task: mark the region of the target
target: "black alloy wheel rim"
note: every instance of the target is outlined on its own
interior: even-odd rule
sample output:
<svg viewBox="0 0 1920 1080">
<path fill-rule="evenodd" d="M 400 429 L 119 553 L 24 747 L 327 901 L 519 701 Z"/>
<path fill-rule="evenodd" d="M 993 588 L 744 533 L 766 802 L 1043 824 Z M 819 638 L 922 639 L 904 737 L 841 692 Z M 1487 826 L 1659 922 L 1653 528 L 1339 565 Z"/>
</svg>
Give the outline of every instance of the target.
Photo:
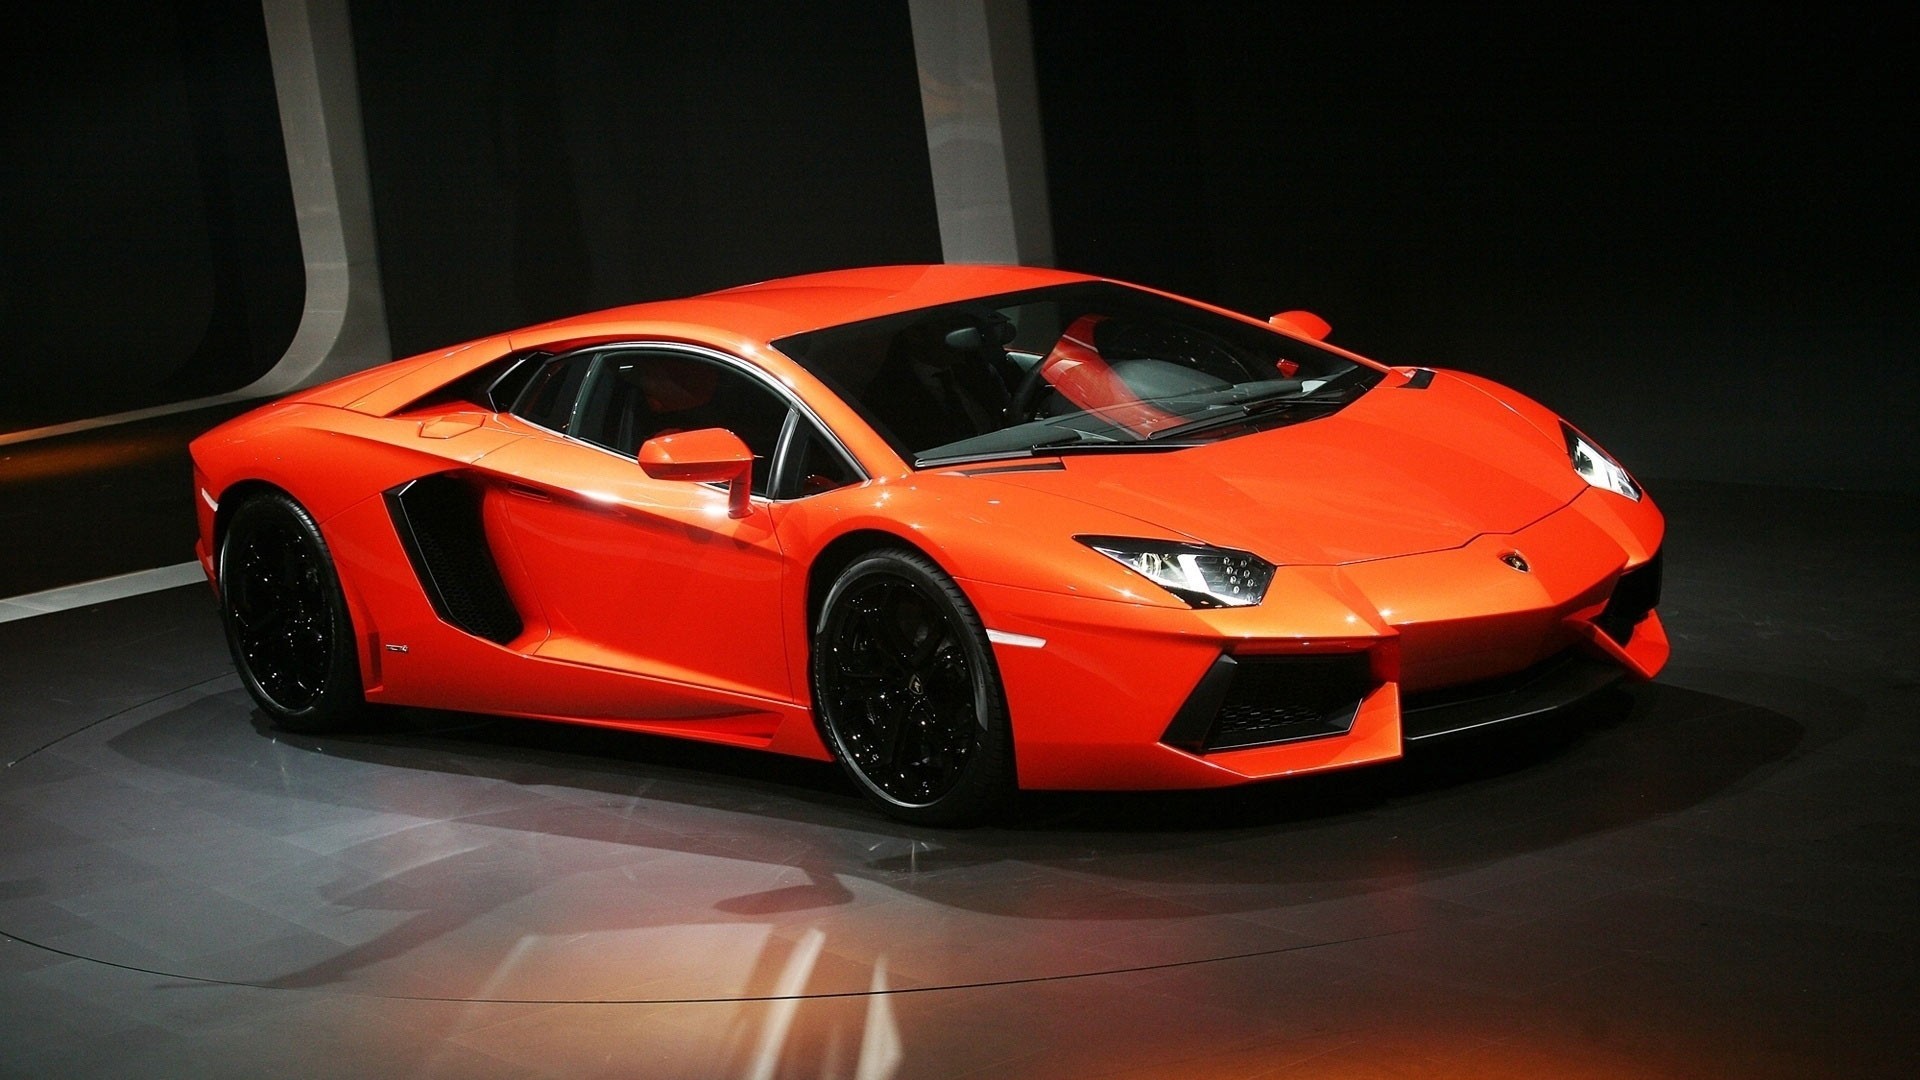
<svg viewBox="0 0 1920 1080">
<path fill-rule="evenodd" d="M 323 557 L 312 539 L 290 522 L 272 521 L 245 533 L 232 554 L 227 588 L 236 646 L 247 672 L 265 696 L 285 712 L 298 712 L 312 705 L 322 694 L 332 667 L 333 618 Z"/>
<path fill-rule="evenodd" d="M 982 733 L 974 666 L 953 618 L 915 583 L 893 574 L 880 574 L 855 585 L 831 611 L 823 643 L 829 654 L 821 684 L 831 726 L 845 758 L 873 788 L 892 801 L 905 806 L 928 806 L 954 790 L 979 747 Z"/>
</svg>

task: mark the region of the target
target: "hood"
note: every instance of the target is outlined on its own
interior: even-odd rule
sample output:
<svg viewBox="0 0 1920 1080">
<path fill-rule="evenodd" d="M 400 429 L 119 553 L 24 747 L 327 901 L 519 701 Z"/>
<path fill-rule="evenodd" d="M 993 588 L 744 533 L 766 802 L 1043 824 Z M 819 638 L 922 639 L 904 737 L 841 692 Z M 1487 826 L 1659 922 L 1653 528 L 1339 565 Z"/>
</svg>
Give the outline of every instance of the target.
<svg viewBox="0 0 1920 1080">
<path fill-rule="evenodd" d="M 1185 450 L 1061 456 L 1062 469 L 998 472 L 980 479 L 1070 498 L 1131 516 L 1204 543 L 1247 550 L 1280 564 L 1337 564 L 1455 548 L 1480 535 L 1515 532 L 1569 503 L 1585 486 L 1569 465 L 1564 447 L 1497 400 L 1462 380 L 1441 373 L 1424 389 L 1405 388 L 1396 374 L 1336 414 Z"/>
</svg>

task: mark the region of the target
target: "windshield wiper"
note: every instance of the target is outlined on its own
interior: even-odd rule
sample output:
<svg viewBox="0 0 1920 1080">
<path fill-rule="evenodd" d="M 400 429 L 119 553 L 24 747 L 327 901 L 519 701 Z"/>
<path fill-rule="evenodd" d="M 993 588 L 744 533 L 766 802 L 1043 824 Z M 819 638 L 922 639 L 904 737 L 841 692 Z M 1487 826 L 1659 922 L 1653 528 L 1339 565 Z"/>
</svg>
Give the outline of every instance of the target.
<svg viewBox="0 0 1920 1080">
<path fill-rule="evenodd" d="M 1244 422 L 1254 418 L 1301 409 L 1321 409 L 1342 407 L 1351 400 L 1351 393 L 1356 387 L 1342 384 L 1367 369 L 1357 367 L 1320 381 L 1309 390 L 1296 394 L 1266 397 L 1230 405 L 1232 411 L 1204 417 L 1153 432 L 1147 436 L 1149 440 L 1188 435 L 1197 432 Z"/>
<path fill-rule="evenodd" d="M 1146 438 L 1154 440 L 1188 435 L 1213 428 L 1241 423 L 1262 416 L 1302 409 L 1322 409 L 1344 405 L 1347 400 L 1342 396 L 1334 395 L 1322 397 L 1308 395 L 1302 396 L 1267 398 L 1232 406 L 1232 411 L 1198 419 L 1150 433 Z"/>
<path fill-rule="evenodd" d="M 1159 451 L 1180 448 L 1182 443 L 1150 442 L 1146 440 L 1116 440 L 1078 429 L 1068 428 L 1047 437 L 1033 441 L 1021 447 L 937 456 L 919 456 L 914 460 L 916 468 L 1069 453 L 1096 453 L 1147 450 Z"/>
<path fill-rule="evenodd" d="M 1114 442 L 1114 440 L 1095 435 L 1077 428 L 1064 428 L 1051 435 L 1028 443 L 1028 452 L 1035 452 L 1048 448 L 1094 442 L 1106 444 Z"/>
</svg>

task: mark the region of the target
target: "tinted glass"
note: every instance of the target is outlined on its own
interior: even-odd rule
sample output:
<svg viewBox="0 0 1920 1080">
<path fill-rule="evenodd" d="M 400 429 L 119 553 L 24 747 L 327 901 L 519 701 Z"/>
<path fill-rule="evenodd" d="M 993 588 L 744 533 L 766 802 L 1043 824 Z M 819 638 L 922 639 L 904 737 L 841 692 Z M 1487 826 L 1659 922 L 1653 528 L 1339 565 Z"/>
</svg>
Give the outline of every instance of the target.
<svg viewBox="0 0 1920 1080">
<path fill-rule="evenodd" d="M 859 482 L 863 478 L 837 449 L 829 445 L 824 436 L 809 422 L 803 421 L 795 435 L 801 443 L 791 460 L 790 476 L 780 495 L 784 498 L 800 498 Z"/>
<path fill-rule="evenodd" d="M 678 352 L 647 350 L 614 350 L 602 353 L 576 415 L 572 435 L 626 456 L 635 456 L 644 441 L 662 435 L 707 428 L 725 428 L 742 439 L 755 455 L 753 490 L 764 496 L 771 481 L 771 462 L 788 409 L 787 403 L 761 381 L 729 365 Z"/>
<path fill-rule="evenodd" d="M 920 463 L 1045 452 L 1162 448 L 1227 437 L 1275 424 L 1312 419 L 1345 404 L 1380 379 L 1379 371 L 1257 324 L 1124 286 L 1091 282 L 926 309 L 784 338 L 774 344 L 832 385 L 902 454 Z"/>
<path fill-rule="evenodd" d="M 574 407 L 582 384 L 592 364 L 593 357 L 589 354 L 577 354 L 549 361 L 537 370 L 518 397 L 512 412 L 534 424 L 563 433 L 569 431 Z"/>
</svg>

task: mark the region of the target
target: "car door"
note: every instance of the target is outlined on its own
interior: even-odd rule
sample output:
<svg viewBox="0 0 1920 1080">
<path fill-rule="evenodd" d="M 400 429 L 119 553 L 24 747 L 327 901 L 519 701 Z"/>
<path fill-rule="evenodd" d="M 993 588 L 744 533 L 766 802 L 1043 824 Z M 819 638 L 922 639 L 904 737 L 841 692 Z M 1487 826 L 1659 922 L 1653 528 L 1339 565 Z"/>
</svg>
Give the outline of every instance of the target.
<svg viewBox="0 0 1920 1080">
<path fill-rule="evenodd" d="M 755 454 L 753 484 L 763 497 L 790 406 L 767 382 L 737 361 L 703 350 L 667 345 L 625 345 L 584 350 L 550 359 L 528 384 L 505 423 L 523 425 L 530 436 L 488 456 L 480 463 L 494 478 L 510 544 L 551 633 L 534 649 L 537 657 L 631 672 L 676 684 L 669 710 L 685 709 L 687 688 L 712 689 L 712 715 L 724 715 L 734 694 L 790 702 L 793 689 L 779 615 L 784 563 L 765 498 L 754 499 L 745 517 L 729 517 L 727 493 L 722 486 L 650 478 L 634 458 L 646 439 L 676 431 L 723 427 L 740 437 Z M 633 702 L 634 715 L 662 715 L 646 702 Z"/>
</svg>

